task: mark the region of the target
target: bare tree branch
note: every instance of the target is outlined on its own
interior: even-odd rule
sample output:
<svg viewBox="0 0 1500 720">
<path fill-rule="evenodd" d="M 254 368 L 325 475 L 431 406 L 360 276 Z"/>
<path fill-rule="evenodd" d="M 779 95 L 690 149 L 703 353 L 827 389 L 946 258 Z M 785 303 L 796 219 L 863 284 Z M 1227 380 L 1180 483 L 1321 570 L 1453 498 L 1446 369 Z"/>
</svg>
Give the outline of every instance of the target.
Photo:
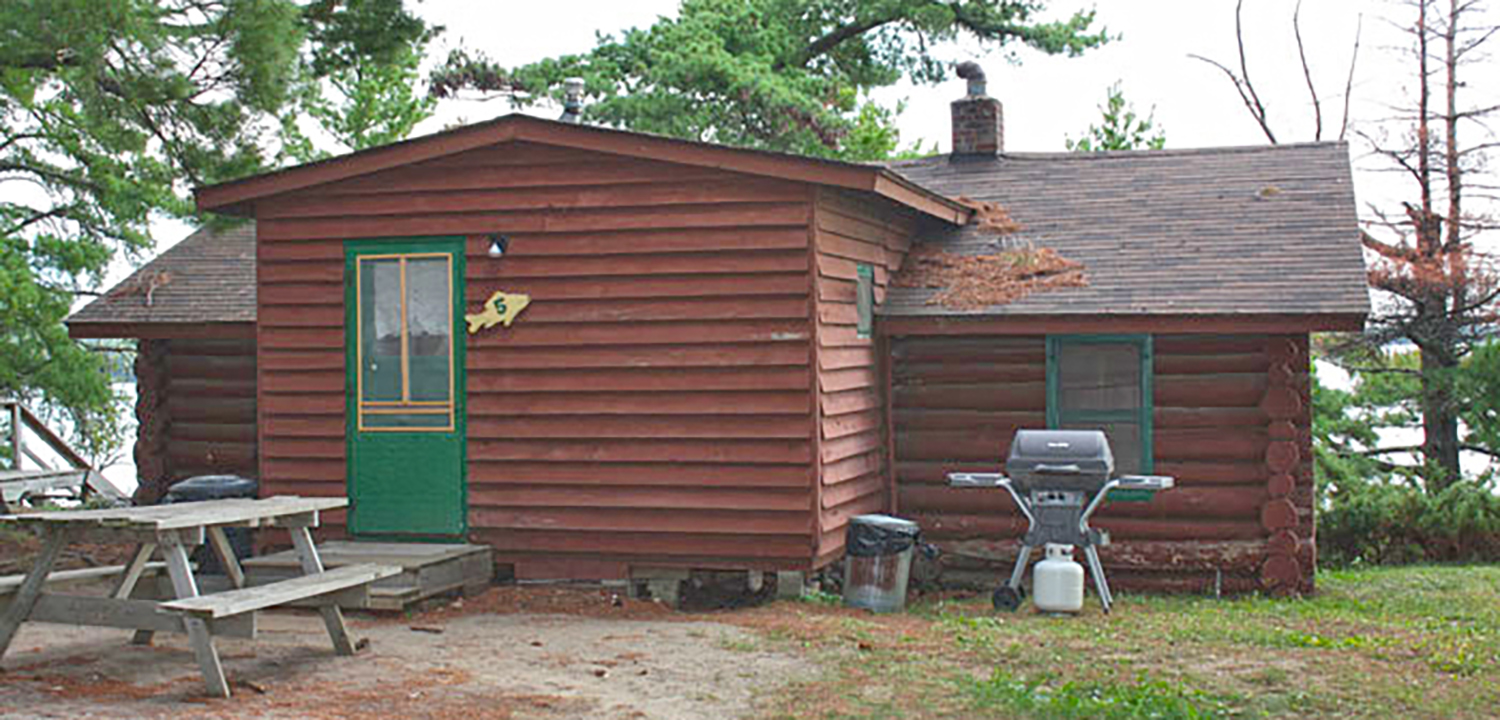
<svg viewBox="0 0 1500 720">
<path fill-rule="evenodd" d="M 20 133 L 11 137 L 7 138 L 4 142 L 0 142 L 0 152 L 19 142 L 30 140 L 43 139 L 45 135 L 38 133 Z"/>
<path fill-rule="evenodd" d="M 1500 450 L 1492 449 L 1477 445 L 1461 444 L 1458 449 L 1482 454 L 1492 457 L 1500 458 Z"/>
<path fill-rule="evenodd" d="M 884 15 L 878 15 L 837 27 L 809 44 L 793 58 L 792 64 L 800 67 L 821 56 L 844 41 L 891 22 L 900 14 L 894 10 Z M 778 68 L 783 66 L 778 64 Z"/>
<path fill-rule="evenodd" d="M 1276 144 L 1276 140 L 1272 131 L 1263 116 L 1257 113 L 1256 106 L 1252 98 L 1247 92 L 1244 82 L 1231 70 L 1215 60 L 1199 55 L 1190 53 L 1187 57 L 1200 60 L 1213 66 L 1225 73 L 1227 77 L 1231 80 L 1250 114 L 1257 122 L 1271 143 Z"/>
<path fill-rule="evenodd" d="M 1304 42 L 1300 30 L 1300 11 L 1302 4 L 1302 0 L 1298 0 L 1294 12 L 1292 21 L 1294 33 L 1300 61 L 1305 81 L 1313 103 L 1315 127 L 1314 141 L 1321 141 L 1322 127 L 1322 121 L 1321 104 L 1310 72 L 1310 68 L 1306 56 Z M 1243 50 L 1241 56 L 1243 67 Z"/>
<path fill-rule="evenodd" d="M 1249 75 L 1242 30 L 1242 9 L 1244 0 L 1238 0 L 1236 7 L 1236 37 L 1241 71 L 1240 76 L 1250 97 L 1254 102 L 1254 113 L 1271 143 L 1276 145 L 1277 141 L 1266 120 L 1266 112 L 1264 106 L 1255 90 Z"/>
<path fill-rule="evenodd" d="M 36 223 L 55 218 L 62 217 L 76 209 L 71 205 L 58 205 L 46 211 L 40 211 L 1 232 L 0 237 L 14 235 Z"/>
<path fill-rule="evenodd" d="M 1355 452 L 1356 455 L 1371 456 L 1405 452 L 1410 453 L 1421 453 L 1425 448 L 1420 445 L 1414 446 L 1404 446 L 1384 448 L 1377 448 Z"/>
<path fill-rule="evenodd" d="M 1346 84 L 1344 98 L 1343 116 L 1340 127 L 1338 141 L 1344 141 L 1349 123 L 1350 107 L 1352 92 L 1352 87 L 1358 55 L 1362 33 L 1363 14 L 1359 14 L 1357 21 L 1357 26 Z"/>
</svg>

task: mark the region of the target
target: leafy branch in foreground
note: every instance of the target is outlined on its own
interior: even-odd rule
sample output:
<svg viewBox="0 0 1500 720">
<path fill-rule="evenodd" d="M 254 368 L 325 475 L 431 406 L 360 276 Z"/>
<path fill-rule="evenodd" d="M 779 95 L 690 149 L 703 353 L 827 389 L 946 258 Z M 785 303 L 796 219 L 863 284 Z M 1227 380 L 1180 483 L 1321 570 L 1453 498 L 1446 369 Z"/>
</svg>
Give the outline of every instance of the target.
<svg viewBox="0 0 1500 720">
<path fill-rule="evenodd" d="M 314 92 L 323 77 L 399 57 L 432 31 L 397 0 L 114 0 L 8 0 L 0 5 L 0 296 L 0 395 L 19 397 L 41 410 L 66 410 L 71 428 L 97 439 L 113 438 L 117 418 L 100 357 L 72 341 L 61 322 L 78 296 L 95 292 L 112 260 L 119 254 L 135 257 L 152 246 L 147 228 L 154 217 L 191 217 L 188 186 L 228 180 L 271 167 L 284 117 Z"/>
<path fill-rule="evenodd" d="M 1041 21 L 1046 3 L 1038 0 L 684 0 L 677 18 L 662 18 L 649 28 L 602 36 L 590 52 L 547 59 L 509 70 L 480 55 L 457 50 L 431 74 L 431 89 L 435 96 L 506 96 L 518 107 L 559 98 L 562 80 L 573 75 L 586 80 L 586 121 L 671 136 L 819 156 L 869 159 L 871 147 L 856 134 L 861 121 L 870 122 L 868 93 L 906 78 L 923 83 L 938 83 L 954 59 L 940 54 L 943 43 L 962 38 L 974 39 L 985 49 L 1005 49 L 1014 61 L 1018 47 L 1074 57 L 1109 40 L 1105 31 L 1093 31 L 1094 13 L 1081 11 L 1062 21 Z"/>
</svg>

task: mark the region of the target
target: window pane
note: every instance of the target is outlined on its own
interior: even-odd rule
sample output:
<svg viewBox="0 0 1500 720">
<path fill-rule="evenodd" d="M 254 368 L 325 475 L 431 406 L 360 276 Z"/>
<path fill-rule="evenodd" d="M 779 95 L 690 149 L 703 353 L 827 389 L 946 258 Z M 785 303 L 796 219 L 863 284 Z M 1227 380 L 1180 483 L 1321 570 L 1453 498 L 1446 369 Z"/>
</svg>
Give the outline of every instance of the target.
<svg viewBox="0 0 1500 720">
<path fill-rule="evenodd" d="M 1077 410 L 1132 410 L 1141 407 L 1140 351 L 1134 343 L 1074 343 L 1064 342 L 1058 344 L 1059 401 L 1062 412 Z"/>
<path fill-rule="evenodd" d="M 361 323 L 360 354 L 362 381 L 362 399 L 382 401 L 402 400 L 401 366 L 400 273 L 399 261 L 395 259 L 362 260 L 358 260 Z"/>
<path fill-rule="evenodd" d="M 446 401 L 450 399 L 452 313 L 453 301 L 450 291 L 450 274 L 448 258 L 412 258 L 407 261 L 407 309 L 409 344 L 410 399 L 414 401 Z"/>
<path fill-rule="evenodd" d="M 1104 431 L 1108 439 L 1115 462 L 1115 474 L 1138 474 L 1142 472 L 1142 441 L 1139 424 L 1131 422 L 1065 422 L 1061 423 L 1062 429 L 1095 429 Z"/>
<path fill-rule="evenodd" d="M 857 315 L 857 337 L 869 337 L 873 328 L 874 293 L 873 274 L 873 268 L 869 265 L 861 263 L 857 265 L 856 305 Z"/>
</svg>

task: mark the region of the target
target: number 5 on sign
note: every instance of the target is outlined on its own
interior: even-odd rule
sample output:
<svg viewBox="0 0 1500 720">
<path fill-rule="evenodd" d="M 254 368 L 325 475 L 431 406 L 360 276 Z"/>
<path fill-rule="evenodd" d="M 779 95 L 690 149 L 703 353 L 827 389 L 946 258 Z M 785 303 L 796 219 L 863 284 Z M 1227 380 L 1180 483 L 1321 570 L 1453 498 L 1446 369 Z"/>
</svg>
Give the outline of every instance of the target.
<svg viewBox="0 0 1500 720">
<path fill-rule="evenodd" d="M 514 320 L 530 303 L 529 295 L 522 294 L 513 294 L 497 291 L 484 303 L 482 311 L 476 314 L 466 314 L 467 332 L 472 335 L 483 329 L 489 328 L 499 324 L 509 328 Z"/>
</svg>

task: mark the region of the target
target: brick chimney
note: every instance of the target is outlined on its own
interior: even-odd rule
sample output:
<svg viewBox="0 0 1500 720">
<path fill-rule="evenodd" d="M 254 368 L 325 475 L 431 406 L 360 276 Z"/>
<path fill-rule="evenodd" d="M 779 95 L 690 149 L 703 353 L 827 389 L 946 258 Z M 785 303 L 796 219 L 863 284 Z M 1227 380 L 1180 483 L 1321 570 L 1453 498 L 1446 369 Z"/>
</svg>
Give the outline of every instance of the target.
<svg viewBox="0 0 1500 720">
<path fill-rule="evenodd" d="M 977 157 L 992 157 L 1003 150 L 1003 111 L 1001 102 L 986 95 L 985 74 L 980 66 L 971 60 L 958 65 L 956 69 L 959 77 L 967 80 L 967 96 L 951 102 L 952 126 L 952 158 Z"/>
</svg>

